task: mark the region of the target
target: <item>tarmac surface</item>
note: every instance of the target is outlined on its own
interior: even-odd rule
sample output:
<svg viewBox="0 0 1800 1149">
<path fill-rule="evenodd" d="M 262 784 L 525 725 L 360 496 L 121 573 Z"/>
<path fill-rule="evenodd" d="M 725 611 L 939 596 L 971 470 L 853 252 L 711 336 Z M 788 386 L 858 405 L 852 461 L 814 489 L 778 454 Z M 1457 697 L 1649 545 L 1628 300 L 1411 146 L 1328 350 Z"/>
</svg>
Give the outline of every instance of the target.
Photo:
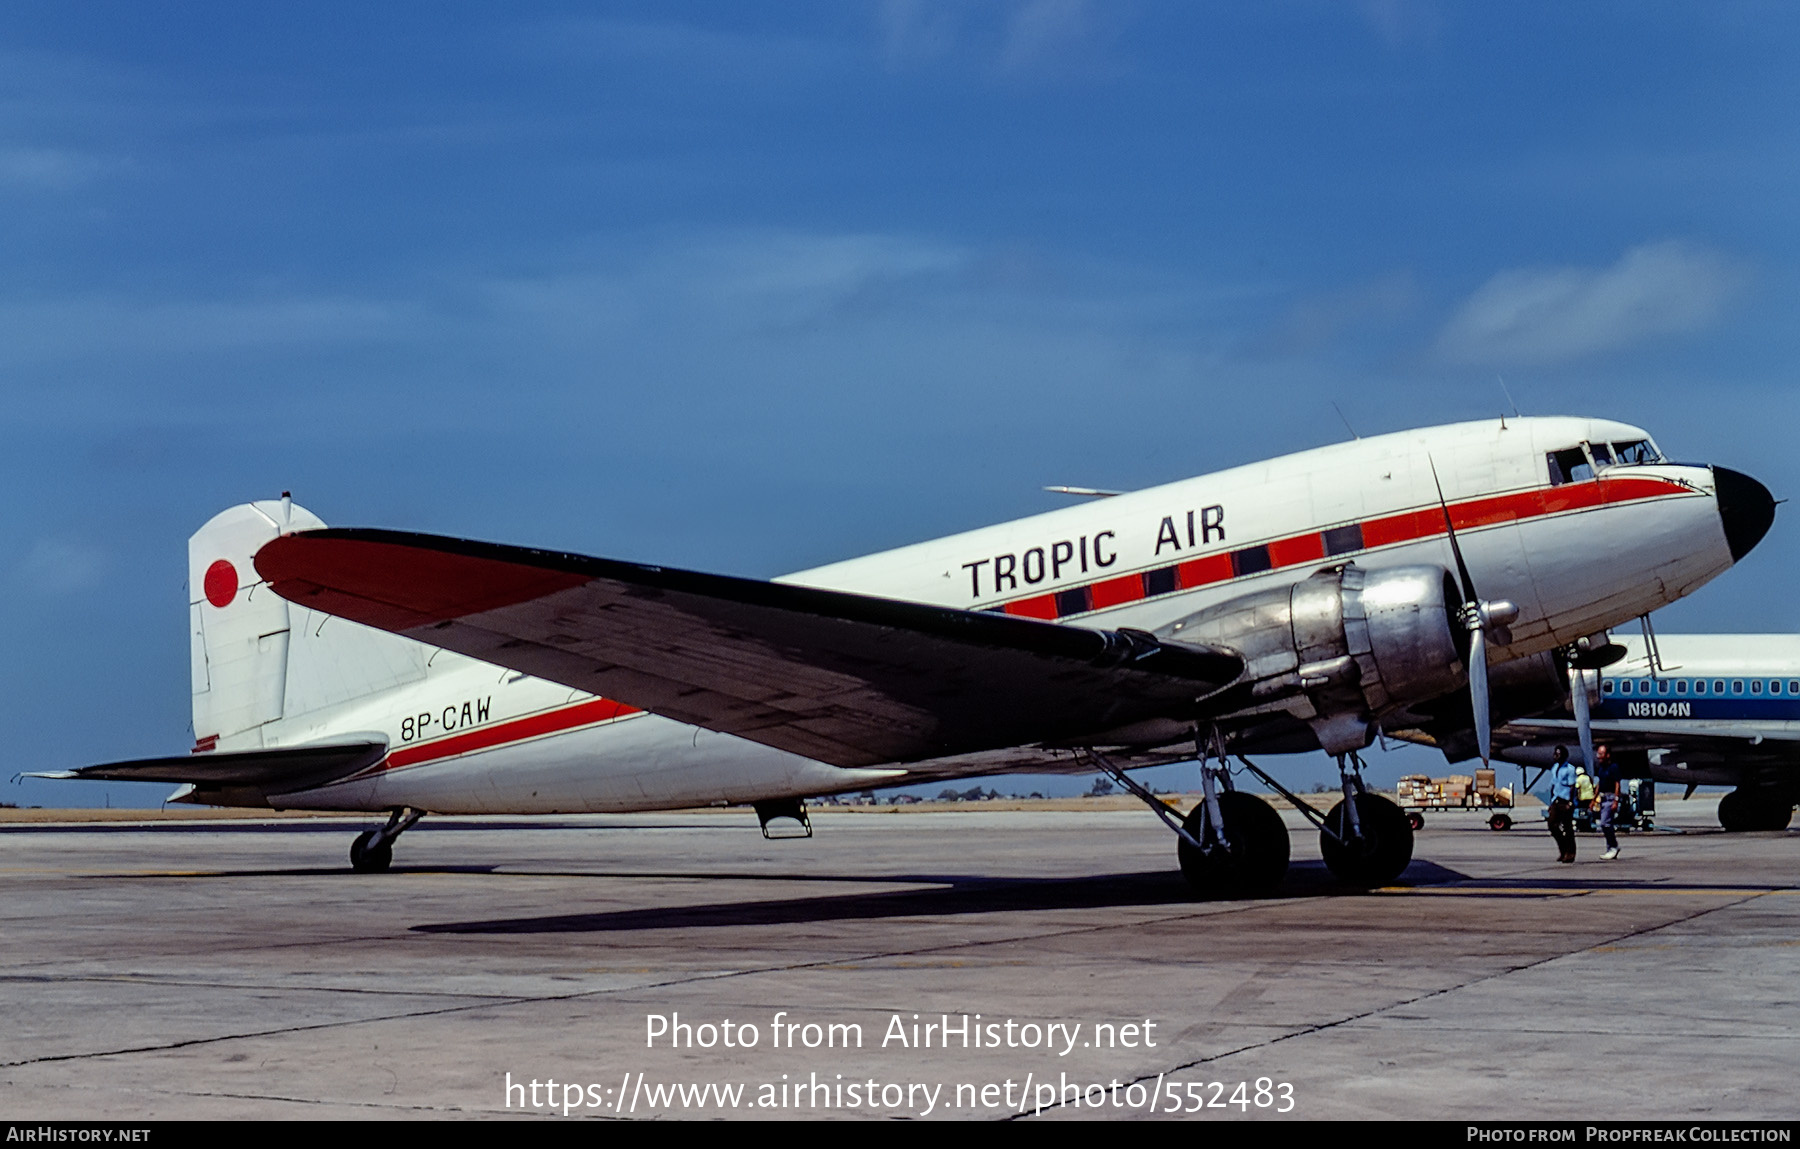
<svg viewBox="0 0 1800 1149">
<path fill-rule="evenodd" d="M 1185 1118 L 1794 1119 L 1800 1054 L 1800 832 L 1728 835 L 1716 829 L 1713 800 L 1663 798 L 1663 831 L 1626 836 L 1620 860 L 1600 862 L 1598 838 L 1583 835 L 1579 863 L 1561 866 L 1540 823 L 1496 834 L 1474 815 L 1431 816 L 1400 885 L 1364 894 L 1334 885 L 1294 811 L 1294 866 L 1277 897 L 1196 903 L 1174 870 L 1174 838 L 1146 811 L 815 812 L 812 841 L 763 841 L 749 812 L 427 820 L 400 840 L 390 874 L 350 874 L 346 848 L 364 819 L 0 825 L 0 1116 L 13 1119 L 352 1118 L 546 1114 L 610 1117 L 1143 1117 L 1175 1107 Z M 691 1027 L 692 1048 L 648 1037 L 657 1017 Z M 670 1085 L 744 1088 L 682 1097 Z"/>
</svg>

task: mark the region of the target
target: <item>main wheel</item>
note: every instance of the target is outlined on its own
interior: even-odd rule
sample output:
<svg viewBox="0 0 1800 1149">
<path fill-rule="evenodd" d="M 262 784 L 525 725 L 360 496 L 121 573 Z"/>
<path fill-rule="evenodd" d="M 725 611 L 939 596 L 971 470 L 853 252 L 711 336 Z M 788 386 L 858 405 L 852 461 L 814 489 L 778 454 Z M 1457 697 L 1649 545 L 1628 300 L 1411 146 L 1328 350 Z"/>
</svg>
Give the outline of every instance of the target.
<svg viewBox="0 0 1800 1149">
<path fill-rule="evenodd" d="M 1217 795 L 1229 849 L 1197 850 L 1185 840 L 1178 840 L 1178 857 L 1182 873 L 1195 892 L 1209 898 L 1264 894 L 1278 885 L 1288 866 L 1290 846 L 1288 831 L 1279 814 L 1268 803 L 1252 795 L 1229 790 Z M 1206 804 L 1202 802 L 1184 819 L 1184 828 L 1196 839 L 1210 845 L 1218 839 L 1209 823 Z"/>
<path fill-rule="evenodd" d="M 376 873 L 388 871 L 393 856 L 391 843 L 384 843 L 378 846 L 370 846 L 377 836 L 377 831 L 365 831 L 353 841 L 350 851 L 350 857 L 353 870 L 358 873 Z"/>
<path fill-rule="evenodd" d="M 1793 797 L 1785 791 L 1764 789 L 1752 790 L 1740 787 L 1721 797 L 1717 812 L 1720 825 L 1729 832 L 1777 831 L 1786 829 L 1792 820 Z"/>
<path fill-rule="evenodd" d="M 1411 861 L 1413 849 L 1413 831 L 1403 811 L 1393 803 L 1376 795 L 1364 793 L 1355 796 L 1357 818 L 1361 833 L 1358 838 L 1344 841 L 1333 835 L 1346 833 L 1345 801 L 1338 802 L 1326 816 L 1326 829 L 1321 831 L 1320 840 L 1324 861 L 1333 874 L 1346 884 L 1369 887 L 1387 884 L 1399 876 Z"/>
</svg>

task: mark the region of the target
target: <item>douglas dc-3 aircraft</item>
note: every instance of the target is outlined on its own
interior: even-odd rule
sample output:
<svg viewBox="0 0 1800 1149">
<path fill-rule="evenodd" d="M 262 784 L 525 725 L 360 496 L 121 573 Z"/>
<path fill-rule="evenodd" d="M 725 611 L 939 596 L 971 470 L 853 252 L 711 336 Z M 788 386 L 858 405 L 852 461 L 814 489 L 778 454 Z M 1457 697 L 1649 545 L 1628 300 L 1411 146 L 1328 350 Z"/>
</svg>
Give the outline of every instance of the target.
<svg viewBox="0 0 1800 1149">
<path fill-rule="evenodd" d="M 1564 664 L 1592 658 L 1605 630 L 1691 593 L 1741 559 L 1772 525 L 1774 502 L 1760 482 L 1726 468 L 1668 462 L 1642 429 L 1592 418 L 1512 418 L 1358 439 L 764 581 L 387 530 L 333 529 L 287 500 L 239 505 L 210 520 L 190 541 L 195 751 L 187 757 L 96 766 L 55 776 L 185 782 L 181 799 L 208 804 L 390 812 L 388 824 L 356 839 L 354 869 L 385 870 L 395 839 L 424 813 L 626 811 L 742 803 L 804 825 L 804 796 L 999 772 L 1104 770 L 1147 801 L 1176 830 L 1181 870 L 1201 892 L 1257 892 L 1280 880 L 1289 859 L 1287 830 L 1269 803 L 1231 787 L 1226 755 L 1279 790 L 1246 754 L 1321 749 L 1338 758 L 1346 798 L 1319 822 L 1326 863 L 1349 884 L 1387 883 L 1411 861 L 1413 835 L 1400 809 L 1362 788 L 1358 755 L 1381 724 L 1468 730 L 1487 757 L 1492 663 L 1504 709 L 1550 703 L 1531 683 L 1566 684 Z M 1200 757 L 1205 798 L 1182 822 L 1123 770 Z"/>
<path fill-rule="evenodd" d="M 1650 641 L 1646 638 L 1620 637 L 1618 660 L 1604 671 L 1583 671 L 1592 705 L 1590 737 L 1605 741 L 1628 774 L 1686 786 L 1729 785 L 1737 788 L 1720 800 L 1717 817 L 1727 831 L 1785 830 L 1800 794 L 1800 635 L 1665 635 Z M 1498 733 L 1502 758 L 1530 765 L 1546 765 L 1556 743 L 1574 744 L 1580 735 L 1575 722 L 1555 715 L 1514 719 Z"/>
</svg>

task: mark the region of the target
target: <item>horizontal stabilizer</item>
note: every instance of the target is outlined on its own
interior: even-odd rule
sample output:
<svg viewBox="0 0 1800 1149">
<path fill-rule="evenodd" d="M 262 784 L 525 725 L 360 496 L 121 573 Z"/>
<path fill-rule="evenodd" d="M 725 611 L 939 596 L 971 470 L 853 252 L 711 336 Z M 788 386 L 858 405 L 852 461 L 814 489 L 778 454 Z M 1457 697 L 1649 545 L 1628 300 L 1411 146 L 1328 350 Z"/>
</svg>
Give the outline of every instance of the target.
<svg viewBox="0 0 1800 1149">
<path fill-rule="evenodd" d="M 380 760 L 387 750 L 383 742 L 358 742 L 237 751 L 214 752 L 109 763 L 63 771 L 27 773 L 26 777 L 61 779 L 185 783 L 201 787 L 246 786 L 274 794 L 314 788 L 348 777 Z"/>
</svg>

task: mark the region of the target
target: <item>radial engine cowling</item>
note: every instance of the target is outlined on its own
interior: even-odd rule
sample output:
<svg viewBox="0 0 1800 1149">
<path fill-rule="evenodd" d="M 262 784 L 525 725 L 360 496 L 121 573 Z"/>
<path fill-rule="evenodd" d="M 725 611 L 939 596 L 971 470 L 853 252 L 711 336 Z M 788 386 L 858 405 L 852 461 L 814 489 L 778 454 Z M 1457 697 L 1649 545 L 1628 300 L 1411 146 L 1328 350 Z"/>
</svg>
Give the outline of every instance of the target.
<svg viewBox="0 0 1800 1149">
<path fill-rule="evenodd" d="M 1443 694 L 1466 683 L 1466 637 L 1455 622 L 1458 601 L 1454 580 L 1444 568 L 1421 565 L 1368 571 L 1349 563 L 1320 570 L 1300 582 L 1239 597 L 1191 615 L 1157 632 L 1160 638 L 1225 647 L 1245 658 L 1252 712 L 1287 712 L 1311 725 L 1324 751 L 1335 754 L 1362 748 L 1372 739 L 1373 724 L 1385 713 Z"/>
</svg>

